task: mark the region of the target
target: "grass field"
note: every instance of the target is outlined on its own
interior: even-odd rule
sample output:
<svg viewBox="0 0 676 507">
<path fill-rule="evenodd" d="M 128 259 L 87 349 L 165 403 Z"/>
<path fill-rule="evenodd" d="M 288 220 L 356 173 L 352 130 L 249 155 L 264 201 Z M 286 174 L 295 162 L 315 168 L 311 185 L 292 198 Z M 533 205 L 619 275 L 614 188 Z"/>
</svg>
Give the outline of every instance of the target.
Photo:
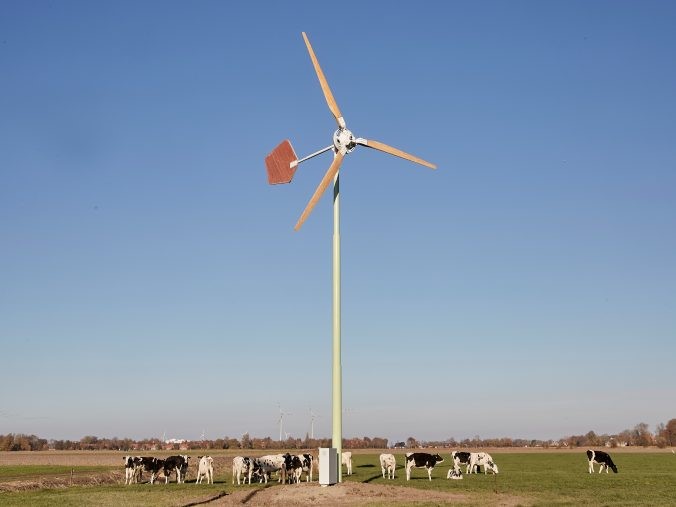
<svg viewBox="0 0 676 507">
<path fill-rule="evenodd" d="M 613 458 L 619 470 L 618 474 L 588 474 L 586 457 L 583 450 L 561 452 L 547 451 L 520 453 L 490 451 L 501 472 L 497 475 L 465 475 L 463 480 L 446 480 L 446 474 L 450 466 L 450 453 L 441 451 L 445 461 L 434 470 L 432 482 L 428 481 L 425 470 L 413 469 L 411 481 L 406 482 L 402 455 L 397 455 L 398 466 L 395 481 L 382 478 L 377 454 L 353 453 L 353 476 L 344 476 L 345 481 L 387 486 L 396 485 L 432 492 L 449 492 L 463 495 L 459 501 L 449 502 L 467 505 L 642 505 L 659 506 L 676 505 L 676 456 L 670 452 L 612 452 Z M 223 494 L 261 489 L 263 485 L 232 486 L 229 463 L 232 453 L 219 455 L 213 452 L 216 462 L 215 485 L 194 485 L 195 469 L 191 469 L 187 484 L 143 484 L 124 486 L 120 454 L 111 456 L 110 461 L 118 461 L 121 465 L 83 466 L 49 465 L 0 465 L 0 485 L 29 479 L 68 475 L 73 469 L 76 476 L 113 476 L 106 484 L 64 486 L 0 492 L 0 506 L 18 505 L 47 506 L 86 505 L 109 506 L 132 505 L 182 505 L 195 504 Z M 375 505 L 390 505 L 377 497 L 354 497 L 355 503 Z M 437 505 L 444 502 L 425 502 L 404 501 L 401 505 Z"/>
</svg>

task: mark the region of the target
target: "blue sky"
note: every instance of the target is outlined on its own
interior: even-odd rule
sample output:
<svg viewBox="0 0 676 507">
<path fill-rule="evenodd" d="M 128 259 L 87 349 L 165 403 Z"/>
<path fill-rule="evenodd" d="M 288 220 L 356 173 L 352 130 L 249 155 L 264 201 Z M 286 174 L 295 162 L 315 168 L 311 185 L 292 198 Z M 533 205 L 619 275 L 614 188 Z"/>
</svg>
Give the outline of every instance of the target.
<svg viewBox="0 0 676 507">
<path fill-rule="evenodd" d="M 431 439 L 499 436 L 552 438 L 591 431 L 615 433 L 644 421 L 653 426 L 675 417 L 676 289 L 676 6 L 671 2 L 366 2 L 343 8 L 317 2 L 64 2 L 3 1 L 0 23 L 0 433 L 23 432 L 50 438 L 79 438 L 84 435 L 185 438 L 278 434 L 278 405 L 288 413 L 284 430 L 301 438 L 310 429 L 310 407 L 319 414 L 314 434 L 331 435 L 331 201 L 325 195 L 299 233 L 292 228 L 331 160 L 329 153 L 302 164 L 291 185 L 268 187 L 263 159 L 278 142 L 289 137 L 300 157 L 328 145 L 335 128 L 300 34 L 306 30 L 348 125 L 355 135 L 385 142 L 438 164 L 437 172 L 363 147 L 346 157 L 341 170 L 344 435 Z"/>
</svg>

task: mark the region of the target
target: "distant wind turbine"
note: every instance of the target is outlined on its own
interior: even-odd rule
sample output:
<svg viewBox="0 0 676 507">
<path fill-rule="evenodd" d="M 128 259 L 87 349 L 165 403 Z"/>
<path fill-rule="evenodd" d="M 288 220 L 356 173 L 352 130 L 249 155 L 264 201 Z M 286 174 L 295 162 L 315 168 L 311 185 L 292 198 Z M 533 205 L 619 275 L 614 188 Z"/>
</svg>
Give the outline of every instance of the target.
<svg viewBox="0 0 676 507">
<path fill-rule="evenodd" d="M 282 441 L 283 425 L 283 419 L 285 415 L 292 415 L 291 413 L 287 413 L 283 412 L 280 405 L 278 405 L 279 411 L 279 439 L 280 443 Z"/>
<path fill-rule="evenodd" d="M 315 418 L 319 418 L 321 416 L 319 416 L 313 412 L 314 411 L 310 408 L 311 427 L 311 431 L 310 435 L 311 439 L 314 439 L 314 424 Z"/>
</svg>

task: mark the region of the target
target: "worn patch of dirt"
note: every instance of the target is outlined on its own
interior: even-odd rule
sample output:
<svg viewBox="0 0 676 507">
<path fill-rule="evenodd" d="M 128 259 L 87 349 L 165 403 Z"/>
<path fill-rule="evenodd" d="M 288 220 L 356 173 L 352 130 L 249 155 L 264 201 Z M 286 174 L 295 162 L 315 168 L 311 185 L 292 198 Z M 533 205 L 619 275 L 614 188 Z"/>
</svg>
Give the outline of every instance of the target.
<svg viewBox="0 0 676 507">
<path fill-rule="evenodd" d="M 375 504 L 390 505 L 400 503 L 414 504 L 419 503 L 445 505 L 472 502 L 472 498 L 465 494 L 424 490 L 406 487 L 352 482 L 344 482 L 331 486 L 323 487 L 317 484 L 278 485 L 252 490 L 243 489 L 208 503 L 211 506 L 234 506 L 238 505 L 259 506 L 317 505 L 321 506 L 344 505 L 371 505 Z M 495 502 L 486 502 L 487 505 L 514 506 L 528 504 L 523 499 L 506 495 L 495 495 Z"/>
</svg>

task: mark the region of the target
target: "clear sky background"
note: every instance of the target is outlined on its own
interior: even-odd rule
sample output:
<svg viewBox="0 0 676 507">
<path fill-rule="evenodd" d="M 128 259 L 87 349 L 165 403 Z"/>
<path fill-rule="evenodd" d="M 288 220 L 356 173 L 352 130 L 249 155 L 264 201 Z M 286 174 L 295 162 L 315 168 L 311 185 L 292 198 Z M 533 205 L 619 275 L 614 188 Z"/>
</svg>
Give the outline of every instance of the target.
<svg viewBox="0 0 676 507">
<path fill-rule="evenodd" d="M 292 228 L 332 159 L 329 153 L 301 165 L 291 185 L 268 187 L 263 158 L 282 140 L 289 137 L 300 157 L 330 144 L 334 126 L 301 36 L 306 30 L 350 129 L 358 136 L 380 140 L 438 164 L 437 172 L 363 147 L 346 157 L 341 171 L 343 303 L 344 436 L 432 439 L 482 437 L 556 438 L 590 431 L 616 433 L 644 421 L 653 428 L 676 414 L 676 3 L 651 1 L 479 2 L 366 2 L 341 5 L 318 2 L 60 2 L 4 0 L 0 8 L 0 433 L 33 433 L 46 438 L 117 437 L 166 437 L 278 436 L 278 406 L 288 413 L 283 430 L 302 438 L 310 429 L 310 407 L 317 413 L 315 436 L 331 434 L 331 199 L 326 194 L 299 233 Z"/>
</svg>

